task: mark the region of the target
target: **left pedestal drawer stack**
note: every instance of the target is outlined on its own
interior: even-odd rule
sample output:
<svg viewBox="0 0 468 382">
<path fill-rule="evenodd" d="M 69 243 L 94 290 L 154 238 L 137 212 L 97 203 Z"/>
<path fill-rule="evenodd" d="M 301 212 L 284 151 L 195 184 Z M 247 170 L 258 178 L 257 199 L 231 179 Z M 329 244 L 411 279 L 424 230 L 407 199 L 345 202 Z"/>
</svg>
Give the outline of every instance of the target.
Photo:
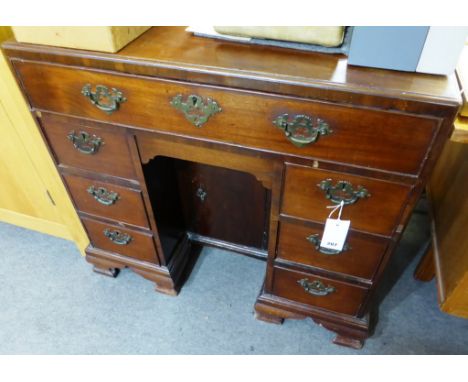
<svg viewBox="0 0 468 382">
<path fill-rule="evenodd" d="M 93 246 L 97 250 L 132 258 L 154 264 L 159 265 L 154 237 L 150 227 L 140 186 L 132 159 L 128 138 L 124 131 L 113 127 L 108 129 L 102 126 L 97 126 L 90 122 L 42 112 L 40 120 L 43 132 L 49 144 L 58 167 Z M 117 270 L 101 269 L 95 265 L 95 271 L 115 276 Z"/>
</svg>

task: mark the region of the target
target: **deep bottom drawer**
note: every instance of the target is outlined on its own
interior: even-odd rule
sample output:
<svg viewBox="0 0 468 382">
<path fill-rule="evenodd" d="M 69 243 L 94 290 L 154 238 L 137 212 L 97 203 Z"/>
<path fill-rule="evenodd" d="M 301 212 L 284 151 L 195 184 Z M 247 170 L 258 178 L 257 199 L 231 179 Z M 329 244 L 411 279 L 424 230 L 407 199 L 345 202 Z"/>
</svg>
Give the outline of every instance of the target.
<svg viewBox="0 0 468 382">
<path fill-rule="evenodd" d="M 82 221 L 89 236 L 91 242 L 94 247 L 140 260 L 152 263 L 159 264 L 155 248 L 152 234 L 147 234 L 113 225 L 102 223 L 92 219 L 82 218 Z"/>
<path fill-rule="evenodd" d="M 332 311 L 355 316 L 358 312 L 361 305 L 368 291 L 367 288 L 352 285 L 311 274 L 287 270 L 279 267 L 275 267 L 272 293 L 277 296 L 301 303 L 322 308 Z"/>
</svg>

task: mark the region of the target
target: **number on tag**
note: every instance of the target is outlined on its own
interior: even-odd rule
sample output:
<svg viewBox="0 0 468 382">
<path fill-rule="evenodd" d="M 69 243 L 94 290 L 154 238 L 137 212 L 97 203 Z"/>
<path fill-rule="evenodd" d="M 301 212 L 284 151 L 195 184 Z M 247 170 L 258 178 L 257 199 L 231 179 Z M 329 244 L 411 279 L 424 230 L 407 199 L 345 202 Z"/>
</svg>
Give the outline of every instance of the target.
<svg viewBox="0 0 468 382">
<path fill-rule="evenodd" d="M 320 246 L 326 248 L 341 251 L 343 248 L 347 235 L 350 225 L 350 220 L 343 220 L 327 218 L 326 222 L 325 227 Z"/>
</svg>

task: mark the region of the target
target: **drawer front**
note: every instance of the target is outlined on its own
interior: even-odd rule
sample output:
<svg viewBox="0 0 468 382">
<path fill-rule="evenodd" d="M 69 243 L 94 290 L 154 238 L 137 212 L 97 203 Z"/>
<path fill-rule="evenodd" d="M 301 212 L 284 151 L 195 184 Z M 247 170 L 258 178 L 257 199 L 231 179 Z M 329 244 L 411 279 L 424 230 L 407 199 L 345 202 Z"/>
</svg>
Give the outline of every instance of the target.
<svg viewBox="0 0 468 382">
<path fill-rule="evenodd" d="M 99 222 L 95 220 L 86 218 L 81 218 L 93 246 L 100 249 L 159 265 L 154 244 L 152 234 L 145 234 L 117 226 Z M 122 234 L 117 236 L 117 232 Z M 112 235 L 112 240 L 108 237 Z M 107 231 L 107 237 L 104 231 Z"/>
<path fill-rule="evenodd" d="M 110 122 L 172 132 L 204 139 L 227 142 L 277 152 L 398 172 L 414 174 L 418 173 L 438 125 L 435 120 L 383 111 L 356 108 L 321 102 L 243 91 L 183 83 L 172 81 L 81 70 L 37 63 L 15 62 L 15 66 L 33 106 L 37 108 Z M 182 96 L 181 102 L 187 101 L 186 112 L 196 121 L 190 122 L 185 116 L 180 103 L 170 104 L 178 94 Z M 318 128 L 317 117 L 327 123 L 331 132 L 325 136 L 320 136 L 324 131 Z M 209 98 L 217 103 L 202 111 L 194 106 L 200 101 L 207 103 Z M 95 85 L 104 85 L 108 90 L 114 88 L 122 93 L 107 94 L 103 91 L 98 92 Z M 310 141 L 317 137 L 315 142 L 298 148 L 292 141 L 298 144 L 303 143 L 304 134 Z M 202 100 L 186 99 L 191 95 L 201 96 Z M 286 128 L 283 122 L 287 122 L 288 134 L 277 125 Z M 287 113 L 289 117 L 284 120 L 277 118 Z M 310 116 L 311 121 L 298 116 L 303 115 Z M 83 87 L 88 84 L 92 87 L 83 89 L 86 95 L 82 95 Z M 100 109 L 117 109 L 111 112 Z"/>
<path fill-rule="evenodd" d="M 127 141 L 125 136 L 121 134 L 113 132 L 111 127 L 104 129 L 92 126 L 83 121 L 73 120 L 69 118 L 52 115 L 44 113 L 41 119 L 41 123 L 43 130 L 55 156 L 57 163 L 65 165 L 130 179 L 134 179 L 136 177 Z M 85 133 L 85 139 L 81 139 Z"/>
<path fill-rule="evenodd" d="M 322 277 L 318 277 L 312 274 L 287 270 L 283 268 L 275 267 L 272 293 L 277 296 L 290 300 L 336 312 L 354 316 L 358 314 L 359 309 L 368 291 L 367 288 L 352 285 Z"/>
<path fill-rule="evenodd" d="M 62 175 L 78 210 L 86 213 L 111 219 L 138 226 L 145 228 L 149 228 L 148 221 L 141 193 L 140 191 L 104 182 L 77 176 L 69 175 Z"/>
<path fill-rule="evenodd" d="M 284 222 L 280 222 L 277 258 L 282 259 L 296 263 L 315 267 L 332 272 L 358 277 L 363 279 L 372 280 L 387 247 L 388 243 L 386 240 L 350 231 L 347 236 L 345 249 L 338 253 L 334 253 L 321 248 L 319 243 L 323 233 L 323 225 L 314 225 L 314 228 L 298 223 Z"/>
<path fill-rule="evenodd" d="M 409 186 L 378 180 L 341 173 L 321 170 L 302 166 L 286 165 L 286 172 L 282 206 L 282 213 L 320 223 L 325 223 L 331 211 L 327 206 L 336 205 L 327 195 L 337 201 L 341 199 L 356 202 L 344 206 L 341 217 L 344 220 L 351 220 L 351 229 L 390 236 L 398 222 L 403 208 L 406 202 L 411 189 Z M 341 181 L 349 182 L 353 192 L 339 192 Z M 367 191 L 367 196 L 363 196 L 364 192 L 359 192 L 360 186 Z M 337 212 L 333 217 L 337 218 Z"/>
</svg>

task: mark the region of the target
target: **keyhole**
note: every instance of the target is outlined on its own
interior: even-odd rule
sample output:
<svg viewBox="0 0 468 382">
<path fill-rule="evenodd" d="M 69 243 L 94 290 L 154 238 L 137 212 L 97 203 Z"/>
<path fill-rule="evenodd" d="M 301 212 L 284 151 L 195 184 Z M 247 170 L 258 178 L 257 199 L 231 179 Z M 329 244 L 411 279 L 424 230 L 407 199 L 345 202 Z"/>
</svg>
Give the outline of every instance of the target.
<svg viewBox="0 0 468 382">
<path fill-rule="evenodd" d="M 205 191 L 200 187 L 199 187 L 196 192 L 196 196 L 203 202 L 204 202 L 206 197 L 207 197 L 207 192 Z"/>
</svg>

